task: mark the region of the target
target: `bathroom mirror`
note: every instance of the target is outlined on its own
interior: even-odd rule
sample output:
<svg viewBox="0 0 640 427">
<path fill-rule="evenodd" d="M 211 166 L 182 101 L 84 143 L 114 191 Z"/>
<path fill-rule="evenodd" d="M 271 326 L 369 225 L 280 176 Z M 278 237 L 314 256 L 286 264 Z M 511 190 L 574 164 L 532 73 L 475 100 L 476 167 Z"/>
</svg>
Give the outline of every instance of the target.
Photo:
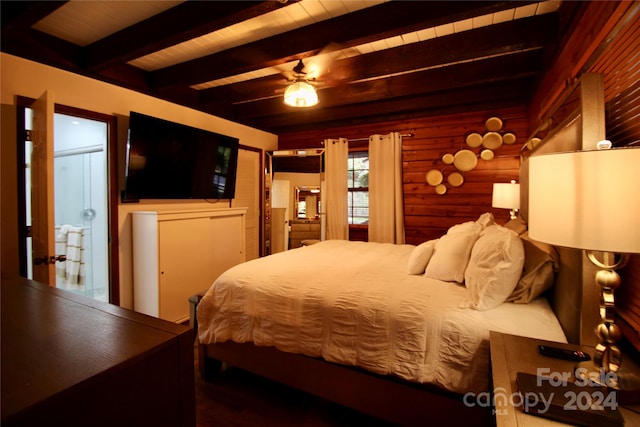
<svg viewBox="0 0 640 427">
<path fill-rule="evenodd" d="M 295 189 L 295 206 L 297 210 L 296 219 L 301 219 L 318 220 L 320 212 L 320 186 L 297 186 Z"/>
<path fill-rule="evenodd" d="M 324 149 L 313 148 L 314 149 L 281 150 L 266 152 L 265 166 L 265 213 L 263 221 L 263 256 L 298 247 L 304 244 L 321 240 L 324 228 L 322 201 L 323 159 Z"/>
</svg>

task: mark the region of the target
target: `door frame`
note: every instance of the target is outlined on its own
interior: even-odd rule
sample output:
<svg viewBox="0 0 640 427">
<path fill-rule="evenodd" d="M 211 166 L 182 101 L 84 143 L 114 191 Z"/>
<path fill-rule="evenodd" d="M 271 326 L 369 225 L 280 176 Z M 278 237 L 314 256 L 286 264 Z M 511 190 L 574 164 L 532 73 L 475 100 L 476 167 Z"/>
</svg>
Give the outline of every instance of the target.
<svg viewBox="0 0 640 427">
<path fill-rule="evenodd" d="M 118 203 L 119 197 L 118 190 L 117 135 L 117 117 L 56 103 L 54 107 L 54 112 L 107 123 L 107 164 L 108 180 L 107 201 L 109 218 L 108 222 L 109 288 L 109 303 L 120 306 L 119 265 L 118 212 Z M 35 99 L 21 96 L 16 98 L 17 118 L 17 152 L 18 174 L 17 180 L 18 190 L 18 232 L 19 236 L 18 247 L 21 254 L 26 254 L 26 246 L 27 230 L 25 221 L 26 213 L 26 186 L 24 174 L 24 167 L 26 163 L 24 145 L 26 137 L 25 109 L 31 107 Z M 20 275 L 27 277 L 27 265 L 25 256 L 20 256 Z"/>
</svg>

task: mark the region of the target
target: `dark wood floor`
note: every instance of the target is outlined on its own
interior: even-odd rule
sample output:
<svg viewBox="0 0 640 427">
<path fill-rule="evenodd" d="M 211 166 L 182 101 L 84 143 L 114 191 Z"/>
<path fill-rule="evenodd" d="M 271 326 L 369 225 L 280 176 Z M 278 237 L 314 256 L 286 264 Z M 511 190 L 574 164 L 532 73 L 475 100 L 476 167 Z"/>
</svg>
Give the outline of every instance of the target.
<svg viewBox="0 0 640 427">
<path fill-rule="evenodd" d="M 196 389 L 196 418 L 198 427 L 257 426 L 274 426 L 283 427 L 292 426 L 325 427 L 338 426 L 342 427 L 353 426 L 362 426 L 381 427 L 390 425 L 381 421 L 280 384 L 232 367 L 224 367 L 216 378 L 210 382 L 206 382 L 199 378 L 196 359 L 195 379 Z"/>
</svg>

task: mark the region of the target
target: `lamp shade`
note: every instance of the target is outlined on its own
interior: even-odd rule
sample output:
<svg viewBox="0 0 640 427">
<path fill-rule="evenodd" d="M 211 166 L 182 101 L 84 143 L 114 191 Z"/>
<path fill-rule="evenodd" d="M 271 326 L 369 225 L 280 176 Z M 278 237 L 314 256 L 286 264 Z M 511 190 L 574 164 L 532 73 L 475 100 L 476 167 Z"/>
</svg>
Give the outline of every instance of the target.
<svg viewBox="0 0 640 427">
<path fill-rule="evenodd" d="M 302 81 L 298 81 L 288 86 L 284 95 L 284 103 L 293 107 L 308 107 L 316 105 L 318 102 L 318 97 L 315 88 L 309 83 Z"/>
<path fill-rule="evenodd" d="M 534 156 L 529 159 L 529 234 L 532 239 L 556 245 L 589 250 L 623 253 L 640 253 L 640 192 L 637 187 L 640 182 L 640 148 L 620 148 L 604 150 L 584 151 Z"/>
<path fill-rule="evenodd" d="M 492 203 L 492 207 L 498 208 L 515 209 L 520 209 L 520 185 L 512 181 L 512 183 L 493 183 Z"/>
</svg>

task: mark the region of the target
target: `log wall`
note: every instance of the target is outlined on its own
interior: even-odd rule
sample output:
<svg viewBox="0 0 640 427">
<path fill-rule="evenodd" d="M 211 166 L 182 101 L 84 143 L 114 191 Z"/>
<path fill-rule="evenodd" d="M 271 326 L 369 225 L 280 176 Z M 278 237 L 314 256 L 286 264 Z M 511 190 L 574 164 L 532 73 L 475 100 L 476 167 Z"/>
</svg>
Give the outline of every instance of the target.
<svg viewBox="0 0 640 427">
<path fill-rule="evenodd" d="M 505 222 L 509 215 L 508 210 L 491 208 L 492 188 L 494 182 L 508 182 L 512 179 L 518 180 L 520 162 L 519 157 L 520 148 L 528 136 L 528 115 L 524 106 L 490 110 L 481 110 L 460 114 L 433 117 L 415 118 L 405 121 L 397 121 L 280 135 L 279 149 L 310 148 L 320 147 L 323 139 L 343 137 L 351 139 L 365 138 L 376 133 L 382 134 L 394 131 L 414 136 L 403 138 L 403 178 L 406 242 L 416 244 L 441 236 L 453 224 L 476 219 L 484 212 L 492 212 L 500 222 Z M 457 169 L 452 165 L 447 165 L 441 160 L 444 154 L 454 154 L 461 149 L 471 149 L 465 142 L 468 134 L 475 132 L 482 134 L 486 133 L 485 120 L 495 116 L 504 121 L 501 133 L 510 132 L 516 135 L 516 142 L 511 145 L 503 145 L 495 151 L 495 158 L 489 161 L 478 159 L 478 165 L 474 170 L 463 173 L 465 181 L 461 187 L 449 187 L 444 195 L 436 194 L 434 188 L 426 183 L 425 174 L 432 169 L 440 169 L 445 177 Z M 474 152 L 479 153 L 481 148 L 474 148 Z"/>
</svg>

